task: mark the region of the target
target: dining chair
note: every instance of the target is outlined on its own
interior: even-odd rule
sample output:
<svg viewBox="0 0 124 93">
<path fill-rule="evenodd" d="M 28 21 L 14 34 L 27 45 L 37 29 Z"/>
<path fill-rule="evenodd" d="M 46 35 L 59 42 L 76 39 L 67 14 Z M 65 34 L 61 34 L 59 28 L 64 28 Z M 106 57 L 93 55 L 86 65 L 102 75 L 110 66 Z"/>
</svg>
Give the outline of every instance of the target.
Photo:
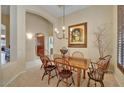
<svg viewBox="0 0 124 93">
<path fill-rule="evenodd" d="M 45 55 L 49 55 L 49 52 L 46 48 L 44 51 L 44 54 L 40 53 L 39 56 L 42 57 Z M 43 60 L 41 61 L 41 65 L 40 69 L 42 69 L 43 65 Z M 41 59 L 41 58 L 40 57 L 40 59 Z"/>
<path fill-rule="evenodd" d="M 107 72 L 110 62 L 110 61 L 112 57 L 111 55 L 108 55 L 102 58 L 99 58 L 99 61 L 97 63 L 91 62 L 91 66 L 89 68 L 89 72 L 87 72 L 89 77 L 88 84 L 87 83 L 88 88 L 90 84 L 90 80 L 91 80 L 95 81 L 95 85 L 96 87 L 96 82 L 99 82 L 101 85 L 101 87 L 104 87 L 104 83 L 103 82 L 104 78 L 104 74 Z"/>
<path fill-rule="evenodd" d="M 67 60 L 63 58 L 55 58 L 54 62 L 56 63 L 58 73 L 59 79 L 57 83 L 57 88 L 62 80 L 66 85 L 68 87 L 72 85 L 72 84 L 76 85 L 75 84 L 73 76 L 73 73 L 71 69 L 71 67 L 68 60 Z M 57 61 L 64 62 L 66 65 L 59 64 Z M 71 82 L 68 82 L 69 79 L 71 79 Z"/>
<path fill-rule="evenodd" d="M 44 68 L 44 72 L 42 76 L 42 81 L 45 75 L 48 75 L 48 84 L 50 84 L 50 79 L 51 79 L 56 76 L 57 76 L 58 78 L 57 73 L 56 67 L 53 61 L 49 59 L 49 57 L 45 55 L 43 56 L 44 55 L 40 55 L 40 59 L 41 59 L 43 65 L 41 66 Z M 51 74 L 54 70 L 55 71 L 55 75 L 51 75 Z"/>
<path fill-rule="evenodd" d="M 84 54 L 82 52 L 78 51 L 74 51 L 72 54 L 72 57 L 80 58 L 84 58 Z"/>
</svg>

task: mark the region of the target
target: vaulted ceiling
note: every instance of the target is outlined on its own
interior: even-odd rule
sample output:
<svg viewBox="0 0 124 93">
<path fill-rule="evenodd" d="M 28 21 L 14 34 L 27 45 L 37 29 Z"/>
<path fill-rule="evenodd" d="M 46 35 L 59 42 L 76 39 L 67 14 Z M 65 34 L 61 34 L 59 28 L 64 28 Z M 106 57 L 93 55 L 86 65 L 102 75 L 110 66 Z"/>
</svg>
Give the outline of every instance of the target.
<svg viewBox="0 0 124 93">
<path fill-rule="evenodd" d="M 62 7 L 59 5 L 42 5 L 41 7 L 43 8 L 54 16 L 58 17 L 61 16 L 62 16 Z M 83 9 L 88 8 L 86 7 L 90 7 L 90 5 L 65 5 L 65 15 L 67 15 L 80 10 Z"/>
</svg>

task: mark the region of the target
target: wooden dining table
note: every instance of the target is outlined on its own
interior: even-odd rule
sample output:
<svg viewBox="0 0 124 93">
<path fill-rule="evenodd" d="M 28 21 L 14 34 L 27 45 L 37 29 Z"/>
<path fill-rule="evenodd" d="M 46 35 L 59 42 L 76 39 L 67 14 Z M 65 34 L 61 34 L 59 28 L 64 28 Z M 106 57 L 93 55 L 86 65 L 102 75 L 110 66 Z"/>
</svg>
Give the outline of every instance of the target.
<svg viewBox="0 0 124 93">
<path fill-rule="evenodd" d="M 81 78 L 81 73 L 83 69 L 83 79 L 87 78 L 86 77 L 86 70 L 88 69 L 90 61 L 90 59 L 86 58 L 81 58 L 73 57 L 69 56 L 71 57 L 68 56 L 67 58 L 66 56 L 64 57 L 69 59 L 68 60 L 70 64 L 69 65 L 73 68 L 77 69 L 77 86 L 79 87 L 80 86 Z M 54 60 L 56 58 L 62 58 L 62 56 L 57 54 L 53 55 L 48 57 L 52 60 Z M 57 62 L 56 60 L 57 64 L 60 63 L 58 64 L 68 65 L 66 63 L 58 60 Z"/>
</svg>

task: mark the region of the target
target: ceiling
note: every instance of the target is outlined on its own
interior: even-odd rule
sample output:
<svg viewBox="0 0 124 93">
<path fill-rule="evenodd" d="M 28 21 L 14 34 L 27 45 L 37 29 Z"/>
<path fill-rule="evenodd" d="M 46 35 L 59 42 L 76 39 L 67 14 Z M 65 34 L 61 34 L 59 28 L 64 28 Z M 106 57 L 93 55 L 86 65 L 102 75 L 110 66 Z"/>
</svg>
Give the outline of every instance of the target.
<svg viewBox="0 0 124 93">
<path fill-rule="evenodd" d="M 50 14 L 56 17 L 59 17 L 63 15 L 62 12 L 63 14 L 62 7 L 61 6 L 63 5 L 42 5 L 39 7 L 44 8 L 44 10 L 48 11 Z M 65 15 L 67 15 L 80 10 L 83 9 L 88 8 L 86 7 L 90 7 L 90 5 L 65 5 Z M 10 6 L 8 5 L 2 5 L 2 13 L 6 15 L 9 15 L 10 13 Z"/>
<path fill-rule="evenodd" d="M 63 15 L 62 13 L 63 11 L 61 6 L 63 5 L 59 6 L 61 5 L 42 5 L 41 7 L 43 8 L 54 16 L 59 17 Z M 83 9 L 88 8 L 86 7 L 90 7 L 90 5 L 65 5 L 65 15 L 67 15 L 80 10 Z"/>
</svg>

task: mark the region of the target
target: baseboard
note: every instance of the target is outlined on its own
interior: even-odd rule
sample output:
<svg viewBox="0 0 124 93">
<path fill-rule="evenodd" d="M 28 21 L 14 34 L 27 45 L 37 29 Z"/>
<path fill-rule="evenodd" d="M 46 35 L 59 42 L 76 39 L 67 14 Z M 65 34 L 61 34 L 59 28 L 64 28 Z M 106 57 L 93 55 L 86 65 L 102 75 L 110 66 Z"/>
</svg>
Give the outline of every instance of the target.
<svg viewBox="0 0 124 93">
<path fill-rule="evenodd" d="M 11 83 L 13 81 L 20 75 L 25 72 L 27 71 L 23 71 L 21 72 L 20 72 L 13 77 L 6 83 L 5 83 L 3 87 L 7 87 L 7 85 Z"/>
</svg>

